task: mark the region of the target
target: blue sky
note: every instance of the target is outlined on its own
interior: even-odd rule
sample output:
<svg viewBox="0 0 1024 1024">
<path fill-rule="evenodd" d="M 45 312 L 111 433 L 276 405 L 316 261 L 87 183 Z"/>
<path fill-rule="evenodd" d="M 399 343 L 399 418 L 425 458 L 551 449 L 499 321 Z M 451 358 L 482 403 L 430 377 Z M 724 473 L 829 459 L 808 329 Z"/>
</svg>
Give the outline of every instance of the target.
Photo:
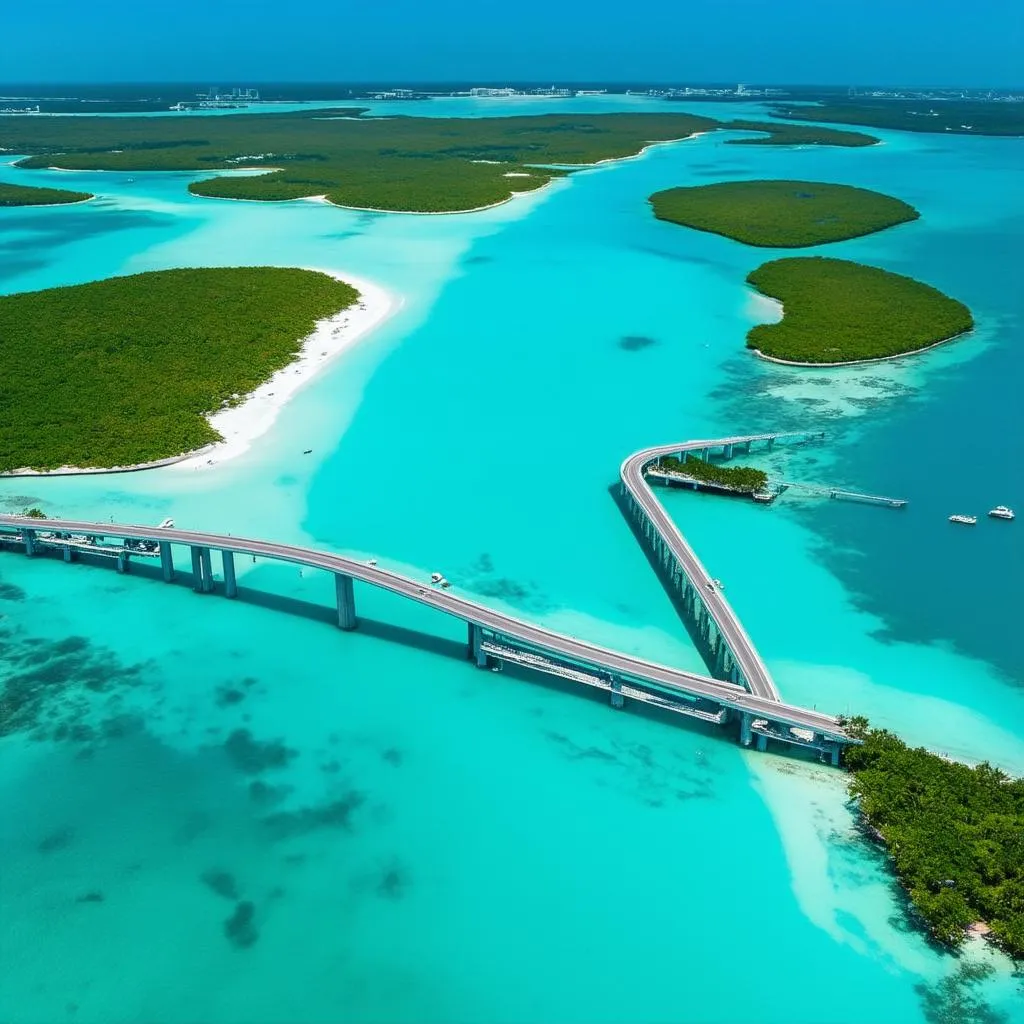
<svg viewBox="0 0 1024 1024">
<path fill-rule="evenodd" d="M 543 4 L 474 0 L 303 0 L 293 3 L 258 0 L 180 0 L 169 2 L 114 0 L 11 0 L 3 5 L 0 45 L 0 81 L 165 81 L 610 80 L 935 84 L 1006 87 L 1024 84 L 1024 0 L 624 0 L 557 0 Z"/>
</svg>

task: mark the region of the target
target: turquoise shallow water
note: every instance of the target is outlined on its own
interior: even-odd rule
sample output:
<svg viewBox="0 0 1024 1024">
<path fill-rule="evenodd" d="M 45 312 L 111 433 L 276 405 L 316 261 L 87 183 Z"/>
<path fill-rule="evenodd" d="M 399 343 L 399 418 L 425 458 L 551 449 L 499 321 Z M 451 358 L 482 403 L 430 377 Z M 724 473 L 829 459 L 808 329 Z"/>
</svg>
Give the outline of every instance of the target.
<svg viewBox="0 0 1024 1024">
<path fill-rule="evenodd" d="M 0 501 L 64 513 L 154 521 L 314 542 L 417 572 L 444 571 L 456 585 L 568 631 L 693 667 L 700 663 L 608 492 L 623 456 L 645 444 L 721 431 L 824 425 L 830 444 L 777 457 L 782 474 L 894 491 L 912 499 L 904 513 L 786 499 L 770 510 L 675 493 L 665 499 L 732 600 L 789 699 L 864 713 L 938 749 L 1024 771 L 1024 672 L 1010 640 L 982 638 L 1013 633 L 1015 535 L 986 522 L 968 537 L 943 531 L 949 500 L 1018 503 L 1010 438 L 1020 436 L 1020 407 L 986 401 L 1020 374 L 1020 309 L 1009 285 L 1019 267 L 1020 141 L 891 136 L 878 149 L 781 151 L 726 146 L 718 136 L 658 148 L 498 209 L 459 218 L 366 215 L 302 203 L 263 206 L 192 199 L 185 176 L 59 175 L 104 196 L 100 204 L 0 214 L 0 286 L 8 292 L 163 266 L 267 262 L 348 269 L 403 296 L 402 310 L 299 394 L 254 451 L 210 473 L 169 470 L 129 477 L 2 482 Z M 0 1007 L 9 1020 L 855 1021 L 919 1021 L 934 1004 L 975 999 L 1011 1021 L 1024 1020 L 1024 994 L 1002 965 L 976 985 L 911 931 L 878 855 L 856 840 L 837 774 L 784 759 L 751 755 L 711 735 L 623 714 L 548 686 L 472 670 L 452 654 L 461 628 L 377 593 L 356 592 L 366 630 L 343 636 L 317 621 L 86 568 L 0 558 L 3 671 L 41 686 L 36 729 L 0 742 L 4 815 Z M 741 283 L 766 254 L 651 220 L 643 203 L 650 192 L 673 184 L 759 175 L 844 181 L 890 191 L 920 206 L 923 221 L 828 250 L 919 275 L 973 304 L 978 337 L 911 362 L 807 374 L 758 365 L 741 351 L 746 327 L 767 315 Z M 999 423 L 1007 443 L 960 448 L 983 461 L 969 483 L 946 491 L 944 461 L 962 420 Z M 329 580 L 257 564 L 246 580 L 287 601 L 330 602 Z M 923 597 L 952 582 L 936 563 L 968 557 L 978 557 L 987 584 L 962 600 Z M 238 949 L 223 931 L 237 899 L 252 900 L 257 942 Z M 386 624 L 425 631 L 434 640 L 408 645 Z"/>
</svg>

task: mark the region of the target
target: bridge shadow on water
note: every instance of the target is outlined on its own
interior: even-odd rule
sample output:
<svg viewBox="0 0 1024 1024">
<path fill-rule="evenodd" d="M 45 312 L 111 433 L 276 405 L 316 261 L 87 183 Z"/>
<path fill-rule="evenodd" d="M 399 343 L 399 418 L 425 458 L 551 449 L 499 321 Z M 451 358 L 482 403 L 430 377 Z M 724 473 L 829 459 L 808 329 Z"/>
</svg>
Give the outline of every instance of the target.
<svg viewBox="0 0 1024 1024">
<path fill-rule="evenodd" d="M 468 656 L 466 643 L 410 628 L 359 615 L 355 632 L 378 639 L 400 644 L 428 653 L 465 660 Z M 235 601 L 267 610 L 320 622 L 338 629 L 336 607 L 325 604 L 239 585 Z M 165 586 L 159 565 L 132 562 L 131 575 L 156 581 Z M 172 586 L 192 590 L 195 584 L 191 573 L 177 570 Z M 212 594 L 196 595 L 197 598 L 224 598 L 224 584 L 218 581 Z M 108 560 L 94 557 L 88 559 L 88 563 L 94 565 Z M 88 556 L 80 560 L 86 563 Z"/>
<path fill-rule="evenodd" d="M 396 643 L 424 653 L 463 662 L 471 672 L 496 676 L 495 685 L 500 685 L 502 678 L 535 686 L 608 707 L 608 694 L 562 678 L 510 663 L 504 664 L 500 670 L 480 670 L 472 664 L 467 643 L 359 615 L 354 633 L 391 643 Z M 336 607 L 329 605 L 239 585 L 235 601 L 274 612 L 300 617 L 323 624 L 338 632 Z M 722 738 L 722 727 L 691 718 L 681 720 L 679 715 L 654 706 L 627 700 L 628 714 L 676 728 L 683 727 L 696 736 Z M 195 582 L 190 572 L 179 570 L 170 584 L 163 581 L 159 563 L 133 561 L 129 575 L 181 590 L 193 591 Z M 77 561 L 81 564 L 111 571 L 110 558 L 83 553 Z M 223 583 L 218 581 L 213 592 L 208 594 L 194 594 L 196 601 L 226 601 Z M 48 552 L 37 557 L 53 558 L 54 554 Z"/>
</svg>

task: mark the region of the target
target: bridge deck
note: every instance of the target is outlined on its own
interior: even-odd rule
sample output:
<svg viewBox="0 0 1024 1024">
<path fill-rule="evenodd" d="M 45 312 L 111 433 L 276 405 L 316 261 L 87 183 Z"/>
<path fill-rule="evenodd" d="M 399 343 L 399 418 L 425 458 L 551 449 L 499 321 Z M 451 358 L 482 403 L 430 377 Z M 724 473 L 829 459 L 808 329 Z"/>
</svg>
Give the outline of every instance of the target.
<svg viewBox="0 0 1024 1024">
<path fill-rule="evenodd" d="M 693 708 L 693 698 L 703 698 L 723 708 L 814 731 L 830 742 L 850 742 L 834 716 L 782 702 L 767 669 L 731 607 L 719 591 L 701 587 L 703 599 L 749 683 L 752 692 L 729 683 L 620 652 L 539 626 L 412 578 L 330 552 L 269 541 L 172 528 L 67 520 L 38 520 L 0 514 L 0 533 L 12 534 L 32 529 L 41 541 L 60 549 L 60 539 L 43 539 L 50 532 L 183 545 L 259 557 L 326 570 L 391 592 L 491 631 L 499 645 L 511 650 L 522 645 L 531 656 L 542 658 L 546 651 L 576 666 L 562 670 L 586 676 L 588 667 L 615 674 L 624 682 L 654 688 L 654 694 L 623 684 L 623 694 L 677 711 L 720 722 L 725 715 Z M 753 435 L 648 448 L 623 462 L 621 479 L 697 586 L 711 581 L 708 573 L 644 481 L 643 466 L 661 454 L 775 438 L 782 435 Z M 526 664 L 528 659 L 520 649 L 514 658 L 506 653 L 500 656 Z"/>
<path fill-rule="evenodd" d="M 772 701 L 781 701 L 781 696 L 766 666 L 729 603 L 655 495 L 644 476 L 644 468 L 661 456 L 721 447 L 731 448 L 761 441 L 773 441 L 782 437 L 807 435 L 759 434 L 708 440 L 698 440 L 652 447 L 633 454 L 621 464 L 620 475 L 623 485 L 651 522 L 701 597 L 702 602 L 728 646 L 753 695 Z"/>
</svg>

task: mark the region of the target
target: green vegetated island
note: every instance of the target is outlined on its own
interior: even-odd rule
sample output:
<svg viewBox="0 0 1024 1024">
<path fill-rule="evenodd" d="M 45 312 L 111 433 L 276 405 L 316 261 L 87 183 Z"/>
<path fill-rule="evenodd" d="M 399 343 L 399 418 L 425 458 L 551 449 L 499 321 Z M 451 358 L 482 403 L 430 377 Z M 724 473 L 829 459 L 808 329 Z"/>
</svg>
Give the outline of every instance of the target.
<svg viewBox="0 0 1024 1024">
<path fill-rule="evenodd" d="M 919 218 L 918 210 L 899 199 L 869 190 L 844 185 L 792 180 L 752 180 L 673 188 L 655 193 L 649 198 L 656 218 L 699 230 L 722 235 L 752 246 L 785 248 L 811 246 L 865 235 Z"/>
<path fill-rule="evenodd" d="M 361 118 L 361 108 L 276 114 L 151 118 L 3 118 L 5 145 L 13 152 L 31 154 L 21 162 L 23 166 L 128 171 L 209 171 L 211 176 L 188 186 L 196 196 L 272 201 L 321 196 L 338 205 L 387 211 L 452 212 L 481 208 L 540 187 L 578 166 L 634 155 L 651 143 L 685 138 L 698 132 L 739 127 L 766 133 L 763 138 L 730 140 L 737 143 L 776 144 L 868 145 L 878 141 L 870 136 L 824 128 L 764 122 L 724 122 L 687 114 L 644 114 L 558 115 L 469 119 L 398 117 L 382 119 Z M 262 167 L 266 174 L 244 176 L 216 175 L 217 171 Z"/>
<path fill-rule="evenodd" d="M 702 460 L 691 455 L 684 461 L 674 456 L 663 456 L 660 460 L 660 468 L 666 473 L 714 485 L 742 494 L 751 494 L 763 490 L 767 483 L 767 475 L 759 469 L 742 466 L 721 466 Z"/>
<path fill-rule="evenodd" d="M 964 304 L 921 282 L 885 270 L 848 261 L 823 257 L 791 257 L 767 262 L 748 275 L 747 281 L 761 293 L 783 303 L 783 319 L 777 323 L 756 325 L 748 333 L 746 346 L 767 357 L 790 363 L 829 364 L 888 358 L 918 351 L 959 336 L 974 327 L 971 312 Z"/>
<path fill-rule="evenodd" d="M 1000 136 L 1024 136 L 1024 104 L 996 101 L 914 98 L 832 97 L 813 105 L 773 104 L 773 115 L 795 121 L 822 121 L 849 125 L 916 132 Z"/>
<path fill-rule="evenodd" d="M 93 194 L 59 189 L 18 185 L 0 182 L 0 207 L 12 207 L 74 204 L 94 198 Z"/>
<path fill-rule="evenodd" d="M 0 297 L 0 473 L 25 468 L 45 470 L 67 466 L 105 468 L 136 465 L 173 457 L 222 439 L 205 417 L 248 394 L 293 360 L 318 320 L 334 315 L 359 300 L 357 290 L 323 273 L 264 267 L 168 270 Z"/>
<path fill-rule="evenodd" d="M 871 729 L 865 719 L 857 717 L 846 722 L 849 732 L 863 738 L 863 745 L 844 748 L 843 764 L 852 774 L 850 789 L 868 826 L 887 846 L 895 871 L 918 913 L 935 939 L 949 946 L 959 945 L 970 925 L 982 922 L 994 940 L 1012 956 L 1024 960 L 1024 779 L 1013 779 L 987 764 L 972 767 L 945 759 L 921 748 L 913 749 L 888 731 Z"/>
</svg>

